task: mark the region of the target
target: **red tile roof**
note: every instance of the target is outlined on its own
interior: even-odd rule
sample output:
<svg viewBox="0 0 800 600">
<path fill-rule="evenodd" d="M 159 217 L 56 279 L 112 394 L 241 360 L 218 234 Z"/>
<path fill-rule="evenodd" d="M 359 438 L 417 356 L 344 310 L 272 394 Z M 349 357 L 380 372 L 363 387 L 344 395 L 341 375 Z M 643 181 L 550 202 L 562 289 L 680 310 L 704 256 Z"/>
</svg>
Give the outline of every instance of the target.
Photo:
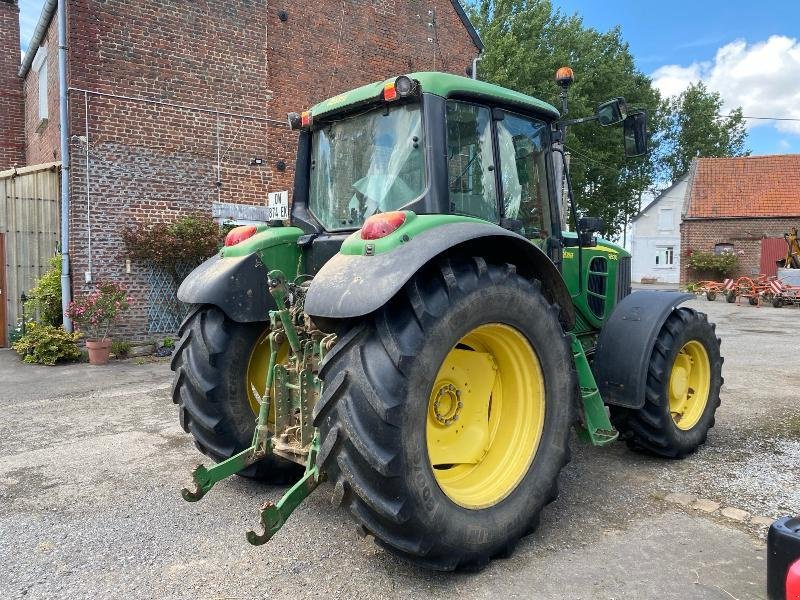
<svg viewBox="0 0 800 600">
<path fill-rule="evenodd" d="M 689 201 L 686 212 L 686 218 L 800 216 L 800 154 L 779 155 L 733 158 L 702 158 L 696 159 Z"/>
</svg>

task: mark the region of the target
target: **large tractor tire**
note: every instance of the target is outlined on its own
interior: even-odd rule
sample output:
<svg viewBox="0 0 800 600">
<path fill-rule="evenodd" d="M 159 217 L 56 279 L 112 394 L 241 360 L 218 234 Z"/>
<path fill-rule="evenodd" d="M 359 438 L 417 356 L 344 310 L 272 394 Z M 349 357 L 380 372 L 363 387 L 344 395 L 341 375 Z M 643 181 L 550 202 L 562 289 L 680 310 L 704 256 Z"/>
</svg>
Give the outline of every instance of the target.
<svg viewBox="0 0 800 600">
<path fill-rule="evenodd" d="M 268 323 L 240 323 L 230 320 L 221 309 L 213 306 L 202 306 L 187 316 L 179 331 L 180 337 L 170 366 L 175 373 L 172 391 L 173 402 L 178 405 L 180 424 L 186 432 L 191 433 L 198 449 L 217 463 L 251 446 L 259 404 L 250 387 L 252 383 L 260 394 L 264 393 L 269 356 Z M 286 483 L 296 480 L 302 472 L 301 466 L 279 457 L 268 456 L 239 474 L 276 483 Z M 279 361 L 286 354 L 279 353 Z"/>
<path fill-rule="evenodd" d="M 346 506 L 364 533 L 372 534 L 380 546 L 416 564 L 439 570 L 482 568 L 492 557 L 510 555 L 519 538 L 536 529 L 542 508 L 557 497 L 557 475 L 569 459 L 568 441 L 575 414 L 577 383 L 569 342 L 558 320 L 558 307 L 546 301 L 538 281 L 525 280 L 512 266 L 487 264 L 482 258 L 444 259 L 415 276 L 392 301 L 372 315 L 350 322 L 320 369 L 326 387 L 313 415 L 322 435 L 318 463 L 334 484 L 333 503 Z"/>
<path fill-rule="evenodd" d="M 670 315 L 658 334 L 649 363 L 644 407 L 638 410 L 612 408 L 613 422 L 631 448 L 669 458 L 682 458 L 692 453 L 706 441 L 708 432 L 715 422 L 715 413 L 720 404 L 719 394 L 723 379 L 721 373 L 723 359 L 720 354 L 720 340 L 716 337 L 714 325 L 709 323 L 705 315 L 688 308 L 679 308 Z"/>
</svg>

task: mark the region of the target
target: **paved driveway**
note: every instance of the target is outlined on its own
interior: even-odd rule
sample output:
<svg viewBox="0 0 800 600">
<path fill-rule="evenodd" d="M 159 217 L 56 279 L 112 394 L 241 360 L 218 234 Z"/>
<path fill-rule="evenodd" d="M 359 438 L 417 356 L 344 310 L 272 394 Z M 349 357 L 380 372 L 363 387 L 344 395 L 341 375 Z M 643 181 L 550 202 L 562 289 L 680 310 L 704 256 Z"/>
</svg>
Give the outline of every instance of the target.
<svg viewBox="0 0 800 600">
<path fill-rule="evenodd" d="M 574 458 L 561 477 L 561 498 L 546 510 L 539 531 L 523 540 L 513 558 L 495 561 L 479 574 L 437 574 L 410 567 L 357 536 L 347 516 L 329 504 L 330 486 L 323 486 L 302 505 L 275 539 L 258 549 L 245 542 L 244 529 L 256 524 L 258 505 L 267 498 L 276 500 L 284 491 L 235 477 L 221 483 L 201 502 L 188 505 L 178 494 L 200 457 L 177 423 L 177 412 L 169 398 L 170 373 L 166 362 L 137 365 L 127 361 L 106 367 L 75 365 L 50 368 L 23 366 L 9 350 L 0 353 L 0 598 L 302 598 L 306 597 L 377 598 L 660 598 L 765 598 L 764 528 L 681 505 L 682 493 L 771 518 L 800 509 L 800 490 L 796 470 L 800 460 L 800 409 L 797 402 L 796 333 L 800 309 L 755 308 L 702 300 L 690 303 L 716 319 L 726 358 L 722 408 L 706 447 L 682 462 L 658 460 L 631 453 L 621 444 L 595 450 L 574 441 Z"/>
</svg>

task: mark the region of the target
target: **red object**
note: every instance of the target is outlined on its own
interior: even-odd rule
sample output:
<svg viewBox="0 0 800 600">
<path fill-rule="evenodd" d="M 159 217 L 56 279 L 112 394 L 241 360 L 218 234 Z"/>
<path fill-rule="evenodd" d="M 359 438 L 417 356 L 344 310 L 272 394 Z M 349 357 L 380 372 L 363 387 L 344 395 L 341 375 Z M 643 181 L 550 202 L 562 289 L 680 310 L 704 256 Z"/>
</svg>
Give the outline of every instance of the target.
<svg viewBox="0 0 800 600">
<path fill-rule="evenodd" d="M 800 559 L 797 559 L 790 567 L 787 573 L 786 582 L 786 600 L 800 600 Z"/>
<path fill-rule="evenodd" d="M 556 73 L 556 80 L 559 85 L 567 85 L 571 84 L 574 80 L 574 71 L 569 67 L 565 66 L 558 69 Z"/>
<path fill-rule="evenodd" d="M 225 246 L 233 246 L 253 236 L 258 231 L 254 225 L 248 225 L 246 226 L 239 226 L 234 228 L 226 235 L 225 242 Z"/>
<path fill-rule="evenodd" d="M 787 253 L 787 244 L 783 237 L 779 238 L 763 238 L 761 241 L 760 264 L 760 272 L 769 276 L 773 276 L 777 275 L 777 266 L 776 261 L 780 260 L 785 258 Z"/>
<path fill-rule="evenodd" d="M 397 99 L 397 91 L 394 82 L 390 82 L 385 84 L 384 88 L 383 95 L 385 101 L 391 101 Z"/>
<path fill-rule="evenodd" d="M 363 240 L 373 240 L 382 238 L 390 234 L 399 228 L 404 223 L 406 216 L 404 212 L 400 211 L 391 211 L 393 212 L 380 213 L 372 216 L 367 219 L 362 227 L 360 235 Z"/>
<path fill-rule="evenodd" d="M 305 111 L 301 113 L 301 127 L 307 127 L 311 125 L 312 121 L 312 115 L 310 111 Z"/>
</svg>

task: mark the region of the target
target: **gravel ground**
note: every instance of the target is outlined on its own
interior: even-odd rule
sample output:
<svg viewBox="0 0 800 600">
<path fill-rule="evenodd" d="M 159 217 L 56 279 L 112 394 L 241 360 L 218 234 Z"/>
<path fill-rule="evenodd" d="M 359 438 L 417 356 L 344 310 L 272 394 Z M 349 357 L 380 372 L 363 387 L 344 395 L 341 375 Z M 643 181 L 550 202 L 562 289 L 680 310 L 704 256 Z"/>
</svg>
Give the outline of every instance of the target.
<svg viewBox="0 0 800 600">
<path fill-rule="evenodd" d="M 323 595 L 339 598 L 493 598 L 499 596 L 533 598 L 764 598 L 765 560 L 763 530 L 664 502 L 665 495 L 681 491 L 769 517 L 800 511 L 800 486 L 795 472 L 800 461 L 800 419 L 792 354 L 800 311 L 796 308 L 757 308 L 700 300 L 689 303 L 717 321 L 726 359 L 722 406 L 706 447 L 684 461 L 665 461 L 634 454 L 620 444 L 596 450 L 574 441 L 574 457 L 561 476 L 561 498 L 546 510 L 539 531 L 523 540 L 513 558 L 495 561 L 479 574 L 435 574 L 411 567 L 379 550 L 370 539 L 360 539 L 346 515 L 329 505 L 330 486 L 325 485 L 307 500 L 271 543 L 256 549 L 245 542 L 244 529 L 256 524 L 258 505 L 266 499 L 277 500 L 284 490 L 235 477 L 220 483 L 203 501 L 191 505 L 180 500 L 179 490 L 200 457 L 177 423 L 177 411 L 169 399 L 170 375 L 166 361 L 138 365 L 125 361 L 106 367 L 75 365 L 51 368 L 22 366 L 11 351 L 0 351 L 0 532 L 0 598 L 302 598 Z"/>
</svg>

